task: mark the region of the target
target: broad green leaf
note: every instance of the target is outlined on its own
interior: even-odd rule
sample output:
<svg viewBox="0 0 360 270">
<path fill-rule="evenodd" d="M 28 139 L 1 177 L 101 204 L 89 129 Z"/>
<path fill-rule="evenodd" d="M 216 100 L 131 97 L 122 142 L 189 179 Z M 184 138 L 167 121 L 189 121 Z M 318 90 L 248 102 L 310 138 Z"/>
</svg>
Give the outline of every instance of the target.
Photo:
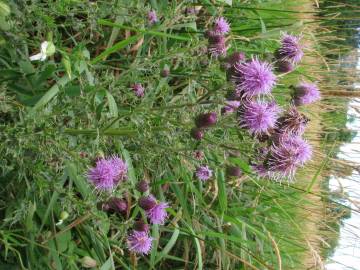
<svg viewBox="0 0 360 270">
<path fill-rule="evenodd" d="M 111 116 L 115 118 L 116 117 L 118 117 L 118 108 L 115 100 L 111 93 L 108 91 L 106 91 L 106 93 L 108 101 L 109 109 Z"/>
</svg>

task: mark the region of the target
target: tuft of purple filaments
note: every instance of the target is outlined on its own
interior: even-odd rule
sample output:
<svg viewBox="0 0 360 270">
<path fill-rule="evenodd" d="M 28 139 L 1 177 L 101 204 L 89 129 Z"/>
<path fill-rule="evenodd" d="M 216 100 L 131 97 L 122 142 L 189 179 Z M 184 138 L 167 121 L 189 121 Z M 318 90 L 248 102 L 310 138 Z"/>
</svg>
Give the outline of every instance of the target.
<svg viewBox="0 0 360 270">
<path fill-rule="evenodd" d="M 201 166 L 197 168 L 195 173 L 196 177 L 200 180 L 205 181 L 211 178 L 212 177 L 212 173 L 213 173 L 211 169 L 207 166 Z"/>
<path fill-rule="evenodd" d="M 215 19 L 214 30 L 217 34 L 225 35 L 226 34 L 230 31 L 230 24 L 222 17 L 218 17 L 220 18 Z"/>
<path fill-rule="evenodd" d="M 284 34 L 281 41 L 281 46 L 277 52 L 278 60 L 283 61 L 289 62 L 295 64 L 301 61 L 302 58 L 304 54 L 302 48 L 300 44 L 300 41 L 301 37 L 287 34 Z"/>
<path fill-rule="evenodd" d="M 143 86 L 141 86 L 143 85 L 139 83 L 135 83 L 132 87 L 132 88 L 134 92 L 137 97 L 143 97 L 144 95 L 145 90 Z"/>
<path fill-rule="evenodd" d="M 320 100 L 321 97 L 319 89 L 316 84 L 307 82 L 301 82 L 295 87 L 294 98 L 294 102 L 296 106 L 304 105 L 312 103 L 316 101 Z"/>
<path fill-rule="evenodd" d="M 104 190 L 111 190 L 115 188 L 119 181 L 126 179 L 127 170 L 127 166 L 125 162 L 117 156 L 111 156 L 113 157 L 99 159 L 96 163 L 96 167 L 90 168 L 87 174 L 89 180 L 94 184 L 97 189 Z"/>
<path fill-rule="evenodd" d="M 148 218 L 149 218 L 151 223 L 156 224 L 164 224 L 165 221 L 167 217 L 166 207 L 167 208 L 169 207 L 167 203 L 163 202 L 157 202 L 154 196 L 150 195 L 145 198 L 150 201 L 147 204 L 152 206 L 147 209 L 146 210 L 146 214 Z"/>
<path fill-rule="evenodd" d="M 251 134 L 256 135 L 267 134 L 270 130 L 274 128 L 277 120 L 280 109 L 274 102 L 267 103 L 262 101 L 251 101 L 243 107 L 240 116 L 240 127 L 248 129 Z"/>
<path fill-rule="evenodd" d="M 261 95 L 269 94 L 276 83 L 276 77 L 273 72 L 271 64 L 261 61 L 254 57 L 251 61 L 245 62 L 238 62 L 234 65 L 235 71 L 235 75 L 233 75 L 233 81 L 235 82 L 237 90 L 242 92 L 244 96 L 251 97 Z"/>
<path fill-rule="evenodd" d="M 307 124 L 309 120 L 306 116 L 300 113 L 295 106 L 291 106 L 285 114 L 278 119 L 277 124 L 277 132 L 283 134 L 302 135 L 304 132 Z"/>
<path fill-rule="evenodd" d="M 152 244 L 153 238 L 149 236 L 147 231 L 137 231 L 135 230 L 128 236 L 127 241 L 128 248 L 129 250 L 139 254 L 148 254 L 152 248 Z"/>
<path fill-rule="evenodd" d="M 284 177 L 293 178 L 295 174 L 298 167 L 304 165 L 304 163 L 311 159 L 312 153 L 312 149 L 310 145 L 304 140 L 298 136 L 284 136 L 278 144 L 273 144 L 270 150 L 270 156 L 267 164 L 269 170 L 275 177 L 273 178 L 282 178 Z"/>
<path fill-rule="evenodd" d="M 152 10 L 148 12 L 148 16 L 147 14 L 149 24 L 152 25 L 156 23 L 157 21 L 158 23 L 158 20 L 156 12 L 153 10 Z"/>
</svg>

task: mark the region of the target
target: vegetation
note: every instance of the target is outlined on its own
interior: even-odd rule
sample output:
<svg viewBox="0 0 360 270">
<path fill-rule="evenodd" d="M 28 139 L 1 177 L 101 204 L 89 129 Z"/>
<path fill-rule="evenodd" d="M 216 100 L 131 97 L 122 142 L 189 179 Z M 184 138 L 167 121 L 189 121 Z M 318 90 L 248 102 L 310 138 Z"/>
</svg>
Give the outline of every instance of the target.
<svg viewBox="0 0 360 270">
<path fill-rule="evenodd" d="M 263 60 L 274 61 L 274 53 L 280 47 L 281 32 L 301 34 L 308 44 L 305 60 L 290 73 L 280 74 L 272 95 L 280 105 L 287 106 L 291 100 L 292 88 L 300 80 L 321 80 L 323 94 L 329 89 L 331 73 L 326 67 L 335 65 L 334 55 L 324 55 L 321 50 L 329 37 L 322 34 L 315 35 L 317 27 L 335 27 L 318 24 L 317 10 L 303 7 L 309 1 L 197 1 L 168 1 L 162 0 L 140 1 L 115 0 L 103 1 L 80 0 L 34 1 L 0 0 L 0 165 L 0 269 L 170 269 L 302 269 L 322 262 L 318 245 L 312 243 L 309 224 L 317 222 L 312 215 L 314 207 L 336 208 L 340 204 L 319 189 L 320 175 L 336 151 L 328 146 L 351 137 L 345 129 L 346 117 L 344 100 L 334 105 L 332 95 L 325 96 L 321 113 L 311 106 L 300 109 L 316 124 L 321 119 L 332 123 L 310 129 L 305 135 L 314 147 L 314 161 L 299 171 L 294 182 L 281 183 L 258 177 L 252 168 L 259 144 L 247 130 L 239 128 L 237 113 L 219 116 L 233 84 L 227 80 L 223 57 L 212 57 L 205 51 L 208 44 L 207 30 L 212 28 L 215 18 L 222 16 L 230 22 L 232 31 L 225 37 L 229 55 L 233 52 L 243 52 L 248 60 L 255 56 Z M 147 212 L 138 205 L 139 198 L 150 193 L 168 205 L 166 224 L 151 224 L 152 249 L 148 255 L 139 255 L 128 250 L 128 237 L 139 219 L 146 219 Z M 97 190 L 87 175 L 100 159 L 118 155 L 127 165 L 127 180 L 121 181 L 112 192 Z M 203 140 L 195 140 L 191 134 L 197 115 L 217 111 L 218 123 L 206 130 Z M 214 175 L 207 181 L 200 181 L 194 174 L 201 165 L 208 165 Z M 43 41 L 48 41 L 45 61 L 30 61 L 30 57 L 40 53 Z M 126 204 L 124 211 L 108 203 L 115 198 Z M 141 192 L 138 186 L 142 179 L 149 183 L 151 191 Z M 158 22 L 148 22 L 148 12 L 156 11 Z M 241 168 L 241 175 L 230 176 L 228 168 Z M 135 83 L 144 86 L 144 96 L 134 91 Z M 341 109 L 341 113 L 328 112 L 332 105 Z M 314 58 L 320 55 L 325 62 L 314 64 Z M 336 49 L 342 52 L 346 45 Z M 320 224 L 329 227 L 326 220 Z M 319 78 L 327 72 L 329 77 Z M 331 214 L 331 222 L 337 219 Z"/>
</svg>

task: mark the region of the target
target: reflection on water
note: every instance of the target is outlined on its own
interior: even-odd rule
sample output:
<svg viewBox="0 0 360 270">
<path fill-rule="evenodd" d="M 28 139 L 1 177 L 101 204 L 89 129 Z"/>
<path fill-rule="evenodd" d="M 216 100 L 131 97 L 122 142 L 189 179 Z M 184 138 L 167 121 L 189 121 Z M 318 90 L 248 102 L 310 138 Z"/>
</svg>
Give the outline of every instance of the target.
<svg viewBox="0 0 360 270">
<path fill-rule="evenodd" d="M 351 217 L 344 220 L 340 230 L 340 236 L 338 244 L 334 253 L 326 267 L 327 270 L 347 270 L 351 269 L 360 270 L 360 187 L 360 176 L 359 171 L 354 170 L 350 176 L 343 178 L 332 176 L 329 183 L 330 190 L 334 191 L 339 189 L 348 194 L 349 198 L 347 205 L 353 209 L 351 212 Z M 338 156 L 341 159 L 360 164 L 360 133 L 358 132 L 351 143 L 347 143 L 341 147 Z M 347 126 L 349 129 L 359 131 L 360 129 L 360 99 L 357 98 L 351 101 L 348 108 L 348 121 Z M 357 65 L 357 69 L 360 70 L 360 58 L 359 56 Z M 356 84 L 354 88 L 359 91 L 360 89 L 360 84 Z M 360 56 L 360 50 L 358 50 L 358 55 Z"/>
</svg>

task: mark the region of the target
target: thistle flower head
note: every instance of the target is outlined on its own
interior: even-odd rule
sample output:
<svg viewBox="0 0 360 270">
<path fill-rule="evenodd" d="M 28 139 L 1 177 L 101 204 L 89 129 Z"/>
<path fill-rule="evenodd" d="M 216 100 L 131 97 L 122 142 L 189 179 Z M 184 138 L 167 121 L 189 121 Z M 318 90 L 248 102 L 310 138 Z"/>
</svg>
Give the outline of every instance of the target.
<svg viewBox="0 0 360 270">
<path fill-rule="evenodd" d="M 192 137 L 193 138 L 197 140 L 201 140 L 204 136 L 204 132 L 203 129 L 199 128 L 193 128 L 190 133 L 190 134 Z"/>
<path fill-rule="evenodd" d="M 143 193 L 149 190 L 149 185 L 148 181 L 144 180 L 141 180 L 137 185 L 136 187 L 138 191 Z"/>
<path fill-rule="evenodd" d="M 146 211 L 147 216 L 150 220 L 151 223 L 156 224 L 164 224 L 165 221 L 168 215 L 165 209 L 169 207 L 167 203 L 163 202 L 158 202 L 154 207 L 149 210 Z"/>
<path fill-rule="evenodd" d="M 145 223 L 142 219 L 139 220 L 134 223 L 134 230 L 137 231 L 142 231 L 149 232 L 149 225 Z"/>
<path fill-rule="evenodd" d="M 223 35 L 228 33 L 230 29 L 230 25 L 227 21 L 227 20 L 222 17 L 220 17 L 215 19 L 214 27 L 214 31 L 219 34 Z"/>
<path fill-rule="evenodd" d="M 277 132 L 279 132 L 283 134 L 302 135 L 304 132 L 307 124 L 309 120 L 306 116 L 300 113 L 295 106 L 291 106 L 285 113 L 285 114 L 278 119 L 277 124 Z"/>
<path fill-rule="evenodd" d="M 212 171 L 208 166 L 201 166 L 197 168 L 195 173 L 197 178 L 200 180 L 205 181 L 212 177 L 213 172 Z"/>
<path fill-rule="evenodd" d="M 168 208 L 168 204 L 163 202 L 158 203 L 153 195 L 148 195 L 150 196 L 143 197 L 139 199 L 139 206 L 145 210 L 146 212 L 147 217 L 149 218 L 151 223 L 156 224 L 162 224 L 164 223 L 167 216 L 167 213 L 165 209 Z"/>
<path fill-rule="evenodd" d="M 108 210 L 110 210 L 120 214 L 125 215 L 126 214 L 128 209 L 128 205 L 126 201 L 122 199 L 114 197 L 107 202 L 108 208 L 107 206 Z"/>
<path fill-rule="evenodd" d="M 110 190 L 114 189 L 117 184 L 122 180 L 126 180 L 127 169 L 127 165 L 123 160 L 116 156 L 113 156 L 106 159 L 105 158 L 99 159 L 96 163 L 96 167 L 90 168 L 87 174 L 89 180 L 94 184 L 97 189 L 106 190 Z"/>
<path fill-rule="evenodd" d="M 221 109 L 221 113 L 224 114 L 228 114 L 233 112 L 237 110 L 237 107 L 238 109 L 240 105 L 240 101 L 234 100 L 228 100 L 224 103 L 227 104 Z"/>
<path fill-rule="evenodd" d="M 208 47 L 207 51 L 211 54 L 210 55 L 216 58 L 220 56 L 226 55 L 227 48 L 226 45 L 226 39 L 224 36 L 217 33 L 213 31 L 209 31 L 205 34 L 208 38 Z"/>
<path fill-rule="evenodd" d="M 311 158 L 312 152 L 311 146 L 299 136 L 284 136 L 278 144 L 273 144 L 270 150 L 270 156 L 268 162 L 268 167 L 271 172 L 278 178 L 287 177 L 291 179 L 295 174 L 298 167 L 302 165 Z"/>
<path fill-rule="evenodd" d="M 294 96 L 294 102 L 296 106 L 304 105 L 312 103 L 318 101 L 321 97 L 319 89 L 316 84 L 311 83 L 307 82 L 301 82 L 295 87 Z"/>
<path fill-rule="evenodd" d="M 254 135 L 259 135 L 269 133 L 270 130 L 274 128 L 277 120 L 278 115 L 281 109 L 273 102 L 268 103 L 260 101 L 252 101 L 247 104 L 241 109 L 240 118 L 240 126 L 249 130 L 250 133 Z"/>
<path fill-rule="evenodd" d="M 147 254 L 150 252 L 152 245 L 153 238 L 148 235 L 148 232 L 144 231 L 137 231 L 135 230 L 128 236 L 127 241 L 128 248 L 129 250 L 139 254 Z"/>
<path fill-rule="evenodd" d="M 302 58 L 304 54 L 302 48 L 300 44 L 300 41 L 301 37 L 287 34 L 283 34 L 281 42 L 281 46 L 278 50 L 276 55 L 278 60 L 282 61 L 286 61 L 295 64 L 301 61 Z"/>
<path fill-rule="evenodd" d="M 209 113 L 201 114 L 197 116 L 195 120 L 195 124 L 197 128 L 206 128 L 215 125 L 217 121 L 217 116 L 216 112 L 211 112 Z"/>
<path fill-rule="evenodd" d="M 288 61 L 278 61 L 276 64 L 276 69 L 278 72 L 285 73 L 290 72 L 294 70 L 294 64 Z"/>
<path fill-rule="evenodd" d="M 234 65 L 235 71 L 235 75 L 233 76 L 233 80 L 237 86 L 237 89 L 241 90 L 245 96 L 253 97 L 259 95 L 269 94 L 276 83 L 276 77 L 272 71 L 272 67 L 269 63 L 261 61 L 254 57 L 251 61 L 245 62 L 238 62 Z"/>
<path fill-rule="evenodd" d="M 198 160 L 202 160 L 204 157 L 204 152 L 200 150 L 196 150 L 193 154 L 194 158 Z"/>
<path fill-rule="evenodd" d="M 139 83 L 135 83 L 132 87 L 132 88 L 134 92 L 137 97 L 143 97 L 144 95 L 145 90 L 143 86 L 141 86 L 143 85 Z"/>
<path fill-rule="evenodd" d="M 158 20 L 156 12 L 154 10 L 150 10 L 152 11 L 149 11 L 147 15 L 148 21 L 149 24 L 151 25 L 156 23 L 157 21 L 158 23 Z"/>
</svg>

